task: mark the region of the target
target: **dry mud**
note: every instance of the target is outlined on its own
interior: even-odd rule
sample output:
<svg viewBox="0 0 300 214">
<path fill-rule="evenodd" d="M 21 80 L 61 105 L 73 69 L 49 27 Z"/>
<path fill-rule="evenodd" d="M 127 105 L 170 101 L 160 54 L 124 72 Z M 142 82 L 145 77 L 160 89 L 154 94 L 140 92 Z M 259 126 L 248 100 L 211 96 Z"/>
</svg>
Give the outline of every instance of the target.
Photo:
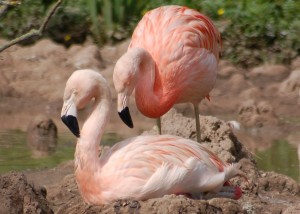
<svg viewBox="0 0 300 214">
<path fill-rule="evenodd" d="M 200 106 L 201 137 L 203 144 L 213 151 L 222 159 L 227 162 L 241 162 L 241 170 L 247 174 L 248 182 L 241 178 L 232 179 L 232 184 L 241 186 L 243 193 L 242 199 L 236 200 L 217 198 L 209 200 L 194 200 L 181 196 L 169 195 L 161 198 L 144 201 L 119 201 L 105 206 L 93 206 L 85 204 L 82 200 L 78 191 L 74 177 L 72 161 L 64 163 L 55 168 L 37 171 L 26 171 L 22 173 L 11 172 L 0 176 L 0 213 L 156 213 L 300 213 L 300 190 L 299 183 L 286 176 L 272 172 L 265 172 L 258 169 L 252 156 L 251 152 L 258 148 L 267 149 L 273 140 L 280 139 L 290 139 L 290 143 L 299 144 L 300 110 L 300 57 L 290 65 L 263 65 L 246 71 L 225 61 L 221 61 L 219 75 L 215 88 L 211 94 L 211 101 L 204 100 Z M 126 49 L 128 41 L 117 46 L 108 46 L 99 50 L 96 46 L 89 42 L 66 49 L 48 40 L 41 40 L 35 45 L 28 47 L 14 46 L 0 54 L 0 122 L 0 129 L 20 129 L 26 131 L 28 126 L 38 115 L 43 114 L 52 119 L 57 126 L 59 133 L 68 131 L 60 121 L 59 115 L 62 102 L 62 94 L 66 80 L 74 70 L 84 68 L 92 68 L 101 72 L 110 84 L 113 94 L 113 103 L 116 110 L 116 96 L 113 89 L 112 78 L 113 65 Z M 162 118 L 162 132 L 177 135 L 187 138 L 196 139 L 195 128 L 191 106 L 182 104 L 177 106 Z M 115 132 L 124 138 L 140 134 L 156 134 L 155 121 L 142 116 L 134 106 L 134 99 L 130 100 L 131 111 L 135 125 L 135 129 L 130 130 L 121 123 L 117 114 L 113 114 L 106 132 Z M 232 125 L 232 119 L 240 123 L 240 130 L 235 129 Z"/>
</svg>

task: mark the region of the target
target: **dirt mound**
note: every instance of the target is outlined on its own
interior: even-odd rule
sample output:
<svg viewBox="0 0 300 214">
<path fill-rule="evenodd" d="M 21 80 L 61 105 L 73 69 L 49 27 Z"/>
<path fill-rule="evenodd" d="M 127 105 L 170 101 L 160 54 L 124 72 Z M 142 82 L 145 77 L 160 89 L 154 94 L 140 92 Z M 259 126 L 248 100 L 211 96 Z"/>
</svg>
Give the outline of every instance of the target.
<svg viewBox="0 0 300 214">
<path fill-rule="evenodd" d="M 41 185 L 45 187 L 39 190 L 35 190 L 32 186 L 28 184 L 23 174 L 19 173 L 10 173 L 0 178 L 1 196 L 1 201 L 5 201 L 2 207 L 4 213 L 8 212 L 12 213 L 27 210 L 37 213 L 41 210 L 42 213 L 52 213 L 51 209 L 56 213 L 149 213 L 264 213 L 268 212 L 273 213 L 295 213 L 299 208 L 298 203 L 300 199 L 300 186 L 292 179 L 286 176 L 271 172 L 265 172 L 258 170 L 251 155 L 242 144 L 235 136 L 231 127 L 226 122 L 210 116 L 201 116 L 201 137 L 203 141 L 203 145 L 215 152 L 222 160 L 230 162 L 239 162 L 241 165 L 241 169 L 247 176 L 247 180 L 240 178 L 235 178 L 230 181 L 234 185 L 238 185 L 242 188 L 243 194 L 242 198 L 236 201 L 231 199 L 221 198 L 215 198 L 208 200 L 194 200 L 182 196 L 168 195 L 160 198 L 143 201 L 131 201 L 124 200 L 115 202 L 107 205 L 95 206 L 89 205 L 84 203 L 79 193 L 73 172 L 73 161 L 61 165 L 53 169 L 35 172 L 26 173 L 29 180 L 37 186 Z M 164 133 L 195 137 L 194 119 L 185 117 L 173 110 L 162 118 L 162 125 Z M 154 134 L 157 130 L 155 126 L 148 134 Z M 47 201 L 44 199 L 47 191 Z M 19 199 L 23 202 L 20 206 Z M 18 206 L 14 205 L 18 202 Z"/>
<path fill-rule="evenodd" d="M 0 213 L 8 213 L 12 214 L 23 213 L 53 213 L 48 203 L 45 198 L 47 193 L 45 188 L 36 189 L 30 184 L 28 183 L 26 178 L 24 174 L 20 173 L 11 172 L 11 173 L 0 175 Z"/>
<path fill-rule="evenodd" d="M 292 179 L 283 175 L 271 172 L 265 172 L 258 170 L 252 156 L 235 136 L 232 129 L 227 122 L 208 116 L 201 116 L 201 137 L 203 141 L 203 145 L 215 152 L 223 160 L 229 162 L 239 162 L 241 165 L 241 169 L 247 176 L 247 181 L 242 178 L 235 178 L 230 182 L 234 185 L 238 185 L 242 188 L 243 194 L 242 198 L 236 201 L 231 199 L 221 198 L 215 198 L 208 200 L 195 200 L 187 198 L 183 196 L 167 195 L 161 198 L 139 201 L 122 200 L 107 205 L 95 206 L 89 205 L 84 203 L 79 193 L 73 172 L 73 167 L 71 161 L 56 168 L 54 172 L 65 171 L 71 172 L 62 179 L 57 177 L 55 173 L 49 171 L 45 171 L 46 178 L 56 177 L 46 184 L 48 203 L 55 213 L 118 213 L 281 213 L 296 213 L 299 208 L 298 203 L 300 199 L 300 186 Z M 168 134 L 174 134 L 186 137 L 190 136 L 195 139 L 195 134 L 194 119 L 185 117 L 173 110 L 172 110 L 162 118 L 162 132 Z M 44 178 L 40 179 L 43 173 L 38 171 L 39 175 L 33 173 L 29 176 L 31 181 L 40 185 Z M 154 127 L 153 129 L 142 134 L 156 134 L 158 128 Z"/>
<path fill-rule="evenodd" d="M 28 184 L 23 175 L 19 173 L 11 173 L 0 177 L 0 193 L 1 208 L 0 213 L 6 213 L 23 212 L 25 208 L 33 213 L 43 212 L 47 213 L 50 206 L 55 213 L 93 213 L 97 212 L 110 213 L 283 213 L 299 213 L 300 203 L 299 183 L 286 176 L 271 172 L 265 172 L 258 170 L 252 157 L 245 147 L 252 149 L 269 146 L 274 139 L 284 139 L 287 135 L 299 145 L 299 121 L 300 115 L 299 106 L 300 102 L 298 73 L 300 62 L 298 57 L 292 64 L 291 69 L 284 65 L 262 65 L 248 71 L 240 68 L 226 61 L 221 61 L 220 70 L 215 87 L 210 95 L 211 101 L 203 100 L 200 105 L 201 138 L 204 145 L 215 152 L 224 161 L 241 163 L 241 170 L 247 174 L 248 182 L 239 178 L 233 179 L 232 183 L 241 186 L 243 193 L 242 198 L 237 201 L 217 198 L 209 200 L 193 200 L 180 196 L 169 195 L 162 198 L 143 201 L 120 201 L 104 206 L 91 206 L 84 203 L 79 195 L 73 172 L 73 164 L 69 162 L 56 168 L 34 172 L 25 172 L 28 180 L 38 186 L 45 186 L 47 193 L 47 202 L 43 199 L 43 194 Z M 42 40 L 32 46 L 26 47 L 14 46 L 0 54 L 0 120 L 6 123 L 0 123 L 0 129 L 26 129 L 33 116 L 43 113 L 50 117 L 57 125 L 59 132 L 68 131 L 59 118 L 62 102 L 62 95 L 64 86 L 67 79 L 73 71 L 79 68 L 94 68 L 103 74 L 108 81 L 112 90 L 114 110 L 116 107 L 116 96 L 112 82 L 112 74 L 114 63 L 125 52 L 129 40 L 117 46 L 108 46 L 100 49 L 89 42 L 79 46 L 73 46 L 68 49 L 53 43 L 49 40 Z M 188 105 L 182 104 L 175 107 L 180 113 L 171 111 L 162 118 L 162 132 L 195 139 L 196 135 L 193 112 Z M 138 134 L 151 128 L 155 121 L 142 116 L 135 107 L 133 98 L 130 102 L 131 112 L 136 129 L 129 129 L 121 123 L 116 112 L 112 115 L 107 131 L 115 132 L 125 138 Z M 241 131 L 234 130 L 228 125 L 227 120 L 236 120 L 242 124 L 242 129 L 248 129 L 247 135 L 240 135 Z M 154 134 L 158 130 L 154 128 L 149 132 Z M 218 117 L 208 117 L 202 115 L 213 115 Z"/>
<path fill-rule="evenodd" d="M 167 195 L 161 198 L 146 200 L 148 201 L 142 201 L 120 200 L 107 205 L 97 206 L 91 206 L 84 203 L 81 198 L 78 191 L 75 180 L 74 175 L 71 175 L 66 177 L 62 183 L 58 186 L 56 194 L 49 198 L 50 203 L 54 205 L 53 209 L 58 214 L 68 213 L 72 214 L 79 213 L 125 213 L 162 213 L 217 213 L 219 212 L 236 213 L 244 211 L 237 201 L 229 199 L 217 198 L 209 200 L 195 200 L 189 199 L 183 196 Z"/>
<path fill-rule="evenodd" d="M 232 129 L 227 122 L 221 120 L 215 117 L 209 116 L 200 116 L 200 125 L 201 141 L 204 146 L 213 151 L 225 162 L 236 162 L 243 158 L 253 159 L 249 153 L 248 153 L 238 140 L 233 133 Z M 196 141 L 196 134 L 195 119 L 193 118 L 183 116 L 181 113 L 177 113 L 175 109 L 171 109 L 168 113 L 163 116 L 161 120 L 162 124 L 162 133 L 174 135 L 192 139 Z M 150 131 L 143 134 L 157 134 L 158 132 L 156 126 Z"/>
</svg>

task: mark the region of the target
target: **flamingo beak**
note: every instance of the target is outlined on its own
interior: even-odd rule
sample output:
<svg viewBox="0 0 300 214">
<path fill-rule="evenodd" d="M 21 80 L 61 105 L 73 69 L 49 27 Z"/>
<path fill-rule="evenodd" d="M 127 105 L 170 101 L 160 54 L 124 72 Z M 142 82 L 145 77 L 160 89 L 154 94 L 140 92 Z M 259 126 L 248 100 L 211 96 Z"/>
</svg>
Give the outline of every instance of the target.
<svg viewBox="0 0 300 214">
<path fill-rule="evenodd" d="M 61 118 L 63 122 L 76 137 L 78 138 L 80 137 L 79 124 L 78 126 L 77 115 L 77 110 L 75 104 L 72 100 L 68 100 L 64 102 L 64 103 L 61 114 Z"/>
<path fill-rule="evenodd" d="M 118 113 L 121 119 L 129 128 L 133 128 L 134 127 L 133 124 L 130 113 L 129 109 L 127 105 L 128 105 L 128 96 L 123 93 L 119 93 L 118 96 Z"/>
</svg>

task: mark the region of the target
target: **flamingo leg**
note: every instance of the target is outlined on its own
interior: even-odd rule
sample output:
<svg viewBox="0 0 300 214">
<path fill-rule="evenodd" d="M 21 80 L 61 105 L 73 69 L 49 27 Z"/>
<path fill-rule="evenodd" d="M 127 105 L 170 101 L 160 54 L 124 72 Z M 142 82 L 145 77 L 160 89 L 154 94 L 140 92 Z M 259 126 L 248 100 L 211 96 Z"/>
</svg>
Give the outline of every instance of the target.
<svg viewBox="0 0 300 214">
<path fill-rule="evenodd" d="M 161 130 L 161 118 L 160 117 L 156 119 L 156 121 L 158 129 L 159 135 L 163 134 L 162 133 Z"/>
<path fill-rule="evenodd" d="M 201 141 L 200 125 L 199 109 L 198 104 L 193 104 L 194 108 L 195 117 L 196 125 L 197 141 L 198 142 L 200 143 Z"/>
<path fill-rule="evenodd" d="M 237 200 L 238 199 L 242 196 L 242 191 L 240 187 L 230 186 L 225 186 L 218 192 L 214 192 L 200 193 L 188 194 L 184 194 L 185 196 L 189 198 L 196 199 L 208 200 L 214 198 L 229 198 Z"/>
</svg>

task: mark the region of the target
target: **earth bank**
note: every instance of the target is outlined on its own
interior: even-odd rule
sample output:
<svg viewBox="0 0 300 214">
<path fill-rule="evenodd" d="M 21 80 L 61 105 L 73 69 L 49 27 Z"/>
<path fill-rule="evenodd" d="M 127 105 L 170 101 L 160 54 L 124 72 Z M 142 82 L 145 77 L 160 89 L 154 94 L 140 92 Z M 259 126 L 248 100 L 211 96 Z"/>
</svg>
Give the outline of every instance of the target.
<svg viewBox="0 0 300 214">
<path fill-rule="evenodd" d="M 238 201 L 228 199 L 216 198 L 209 200 L 194 200 L 179 196 L 172 195 L 157 199 L 152 199 L 145 201 L 118 201 L 112 204 L 101 206 L 90 206 L 83 202 L 78 191 L 74 178 L 72 161 L 64 163 L 55 168 L 36 171 L 25 171 L 21 173 L 12 172 L 0 176 L 0 201 L 6 202 L 0 205 L 0 213 L 92 213 L 96 212 L 109 213 L 300 213 L 300 191 L 298 182 L 286 176 L 272 172 L 265 172 L 258 169 L 251 154 L 256 148 L 264 149 L 270 147 L 273 140 L 280 139 L 290 139 L 290 143 L 299 144 L 300 113 L 299 109 L 300 101 L 300 77 L 299 73 L 300 65 L 300 57 L 289 66 L 285 65 L 264 65 L 247 70 L 237 67 L 226 61 L 221 61 L 219 74 L 215 89 L 211 92 L 211 101 L 204 100 L 200 105 L 201 137 L 204 145 L 215 152 L 222 159 L 227 162 L 240 162 L 242 171 L 247 174 L 248 182 L 241 178 L 232 179 L 232 184 L 241 186 L 244 196 Z M 0 123 L 0 129 L 20 129 L 25 131 L 30 123 L 37 115 L 44 114 L 53 120 L 60 133 L 68 131 L 59 119 L 63 91 L 66 80 L 74 70 L 84 68 L 92 68 L 101 72 L 108 81 L 112 90 L 114 107 L 116 110 L 116 96 L 112 82 L 112 73 L 114 64 L 126 49 L 128 45 L 128 41 L 114 47 L 108 46 L 99 50 L 96 46 L 89 42 L 81 46 L 77 45 L 67 49 L 48 40 L 41 40 L 35 45 L 28 47 L 14 46 L 0 54 L 0 120 L 6 123 Z M 195 127 L 191 107 L 186 104 L 180 104 L 162 118 L 163 126 L 163 133 L 175 134 L 187 138 L 195 139 Z M 156 134 L 157 130 L 153 128 L 154 120 L 143 117 L 135 107 L 133 98 L 130 105 L 136 129 L 128 129 L 120 121 L 117 114 L 113 114 L 106 132 L 114 132 L 125 138 L 143 133 L 146 129 L 148 134 Z M 240 124 L 240 130 L 233 126 L 233 120 Z M 83 112 L 81 117 L 81 124 L 86 112 Z M 15 207 L 16 201 L 22 201 L 19 205 Z"/>
</svg>

